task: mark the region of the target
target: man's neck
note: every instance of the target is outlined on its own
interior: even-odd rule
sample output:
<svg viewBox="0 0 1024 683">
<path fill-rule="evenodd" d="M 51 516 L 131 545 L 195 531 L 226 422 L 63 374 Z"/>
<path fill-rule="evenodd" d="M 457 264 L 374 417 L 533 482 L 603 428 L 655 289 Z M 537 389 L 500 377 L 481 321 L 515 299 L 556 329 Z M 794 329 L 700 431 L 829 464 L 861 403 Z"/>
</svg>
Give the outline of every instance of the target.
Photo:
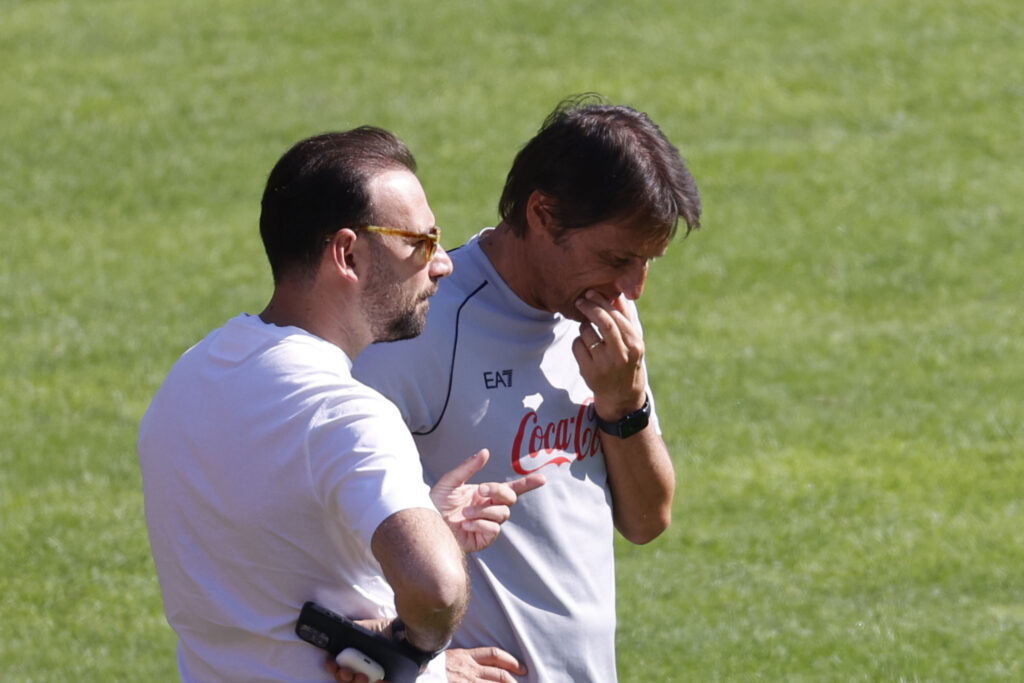
<svg viewBox="0 0 1024 683">
<path fill-rule="evenodd" d="M 481 249 L 505 283 L 522 301 L 536 308 L 542 308 L 533 292 L 535 284 L 539 281 L 532 269 L 527 240 L 517 235 L 507 223 L 503 221 L 498 226 L 482 235 L 479 242 Z"/>
<path fill-rule="evenodd" d="M 273 296 L 259 316 L 263 322 L 281 327 L 294 326 L 334 344 L 343 350 L 350 359 L 354 359 L 372 340 L 369 334 L 359 334 L 351 318 L 342 311 L 328 305 L 315 294 L 307 291 L 298 294 L 293 287 L 279 285 L 275 289 Z"/>
</svg>

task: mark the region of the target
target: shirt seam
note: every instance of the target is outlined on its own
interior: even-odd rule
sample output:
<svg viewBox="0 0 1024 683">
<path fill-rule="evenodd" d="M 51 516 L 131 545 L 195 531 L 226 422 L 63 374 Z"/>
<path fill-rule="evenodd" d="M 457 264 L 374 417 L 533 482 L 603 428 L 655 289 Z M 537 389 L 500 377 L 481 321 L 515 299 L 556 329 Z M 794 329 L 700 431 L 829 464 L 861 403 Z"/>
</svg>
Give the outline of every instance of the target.
<svg viewBox="0 0 1024 683">
<path fill-rule="evenodd" d="M 413 431 L 413 435 L 422 436 L 429 435 L 438 428 L 443 420 L 450 402 L 452 389 L 454 384 L 454 377 L 455 359 L 457 354 L 459 339 L 459 327 L 463 308 L 480 292 L 490 283 L 485 279 L 480 285 L 466 296 L 457 309 L 454 325 L 455 330 L 449 366 L 447 388 L 444 403 L 436 421 L 429 429 Z"/>
</svg>

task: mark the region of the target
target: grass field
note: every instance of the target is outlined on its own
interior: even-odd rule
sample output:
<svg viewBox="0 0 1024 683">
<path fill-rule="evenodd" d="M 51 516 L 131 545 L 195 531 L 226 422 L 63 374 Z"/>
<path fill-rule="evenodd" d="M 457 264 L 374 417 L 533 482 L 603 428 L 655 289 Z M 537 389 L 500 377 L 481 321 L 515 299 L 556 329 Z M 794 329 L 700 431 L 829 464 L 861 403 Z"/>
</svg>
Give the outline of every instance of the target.
<svg viewBox="0 0 1024 683">
<path fill-rule="evenodd" d="M 397 131 L 417 154 L 424 184 L 450 247 L 495 219 L 497 196 L 512 156 L 560 98 L 589 89 L 649 112 L 687 156 L 705 198 L 704 226 L 655 265 L 641 306 L 659 409 L 679 478 L 673 527 L 648 547 L 619 546 L 619 656 L 622 681 L 1014 681 L 1024 679 L 1024 206 L 1024 88 L 1021 77 L 1024 14 L 1016 0 L 793 0 L 420 2 L 114 1 L 0 0 L 0 568 L 0 681 L 169 681 L 175 679 L 174 636 L 165 623 L 145 530 L 134 442 L 138 421 L 166 370 L 185 348 L 238 311 L 258 312 L 269 294 L 269 276 L 256 231 L 260 191 L 273 162 L 295 139 L 370 122 Z"/>
</svg>

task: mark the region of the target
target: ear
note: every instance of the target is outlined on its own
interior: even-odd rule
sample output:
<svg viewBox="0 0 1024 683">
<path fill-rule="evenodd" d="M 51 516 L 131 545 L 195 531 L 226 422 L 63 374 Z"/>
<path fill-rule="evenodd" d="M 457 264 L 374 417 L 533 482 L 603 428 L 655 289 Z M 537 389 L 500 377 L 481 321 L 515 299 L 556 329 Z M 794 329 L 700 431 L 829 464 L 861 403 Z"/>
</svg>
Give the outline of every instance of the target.
<svg viewBox="0 0 1024 683">
<path fill-rule="evenodd" d="M 557 199 L 539 190 L 534 190 L 527 200 L 526 215 L 526 220 L 529 231 L 540 230 L 549 235 L 553 236 L 558 232 L 559 226 L 553 214 L 557 206 Z"/>
<path fill-rule="evenodd" d="M 333 273 L 346 280 L 354 282 L 358 280 L 356 246 L 359 241 L 355 232 L 349 229 L 341 229 L 333 236 L 323 258 Z"/>
</svg>

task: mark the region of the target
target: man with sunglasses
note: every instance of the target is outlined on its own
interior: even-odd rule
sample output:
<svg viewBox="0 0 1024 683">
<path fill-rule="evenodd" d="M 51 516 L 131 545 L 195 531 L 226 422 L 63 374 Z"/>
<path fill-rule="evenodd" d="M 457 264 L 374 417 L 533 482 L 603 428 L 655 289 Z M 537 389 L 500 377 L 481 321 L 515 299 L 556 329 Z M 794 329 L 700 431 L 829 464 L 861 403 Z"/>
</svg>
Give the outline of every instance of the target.
<svg viewBox="0 0 1024 683">
<path fill-rule="evenodd" d="M 274 292 L 262 314 L 236 316 L 185 353 L 172 369 L 142 420 L 138 444 L 150 538 L 169 622 L 179 636 L 178 665 L 184 681 L 320 681 L 325 677 L 323 656 L 294 634 L 302 604 L 310 600 L 351 618 L 366 620 L 420 652 L 426 670 L 420 680 L 445 680 L 443 660 L 426 663 L 449 640 L 469 600 L 464 555 L 492 542 L 518 494 L 539 485 L 541 477 L 478 486 L 465 483 L 488 458 L 485 450 L 458 465 L 430 491 L 424 483 L 414 444 L 394 405 L 350 376 L 351 361 L 371 342 L 409 338 L 421 332 L 431 297 L 452 268 L 407 147 L 390 132 L 365 127 L 302 140 L 282 157 L 271 172 L 263 195 L 260 231 L 273 274 Z M 340 681 L 352 672 L 330 667 Z M 396 612 L 404 626 L 392 630 Z"/>
<path fill-rule="evenodd" d="M 373 345 L 355 364 L 354 374 L 395 401 L 414 435 L 429 482 L 451 466 L 454 454 L 471 446 L 491 450 L 484 474 L 499 481 L 544 471 L 548 484 L 520 503 L 493 546 L 468 558 L 473 598 L 448 656 L 449 674 L 482 672 L 496 680 L 609 683 L 616 680 L 613 529 L 635 544 L 650 542 L 670 524 L 675 472 L 660 431 L 644 360 L 644 344 L 634 301 L 642 295 L 650 261 L 664 254 L 682 217 L 689 231 L 699 225 L 700 199 L 696 184 L 675 147 L 644 113 L 583 98 L 562 103 L 515 158 L 500 202 L 501 224 L 483 231 L 451 254 L 455 273 L 440 284 L 422 336 L 394 344 Z M 529 669 L 528 677 L 494 659 L 494 643 Z"/>
</svg>

